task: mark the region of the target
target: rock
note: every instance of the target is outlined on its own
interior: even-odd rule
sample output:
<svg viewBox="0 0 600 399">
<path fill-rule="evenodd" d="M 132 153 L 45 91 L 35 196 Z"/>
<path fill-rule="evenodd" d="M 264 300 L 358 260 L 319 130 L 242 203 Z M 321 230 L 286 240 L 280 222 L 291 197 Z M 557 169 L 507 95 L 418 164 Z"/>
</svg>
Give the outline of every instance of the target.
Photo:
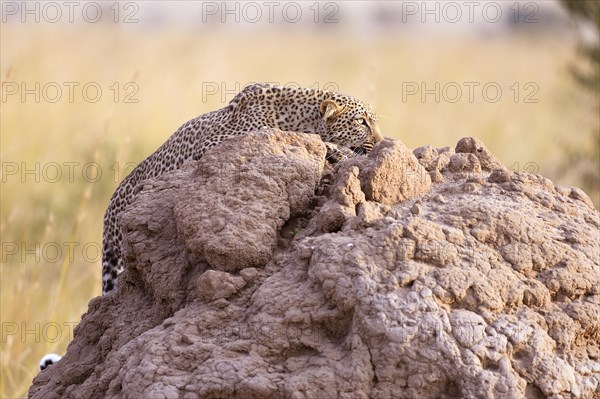
<svg viewBox="0 0 600 399">
<path fill-rule="evenodd" d="M 318 137 L 273 131 L 235 138 L 179 171 L 150 182 L 123 217 L 127 264 L 116 294 L 91 300 L 64 358 L 35 377 L 29 393 L 31 398 L 177 397 L 220 398 L 410 398 L 469 397 L 502 398 L 593 398 L 600 392 L 600 216 L 580 190 L 557 186 L 541 176 L 509 172 L 475 139 L 462 139 L 454 150 L 423 147 L 414 156 L 400 143 L 388 139 L 376 145 L 371 155 L 342 161 L 319 185 L 325 154 Z M 291 225 L 300 230 L 287 240 L 280 236 Z M 433 183 L 427 179 L 433 172 L 440 178 Z"/>
<path fill-rule="evenodd" d="M 487 172 L 491 172 L 495 169 L 506 169 L 506 167 L 494 156 L 491 153 L 483 144 L 480 140 L 472 137 L 468 137 L 460 140 L 457 144 L 455 151 L 457 153 L 468 153 L 473 154 L 477 157 L 482 169 Z"/>
<path fill-rule="evenodd" d="M 417 215 L 421 213 L 421 206 L 420 208 L 419 204 L 415 203 L 411 208 L 411 212 L 415 215 Z"/>
<path fill-rule="evenodd" d="M 222 151 L 208 153 L 199 160 L 193 182 L 185 188 L 187 200 L 178 202 L 174 208 L 174 217 L 188 249 L 200 255 L 214 270 L 235 271 L 264 264 L 270 259 L 277 240 L 277 232 L 294 213 L 306 208 L 321 178 L 324 162 L 325 147 L 317 135 L 277 134 L 268 131 L 250 135 L 245 141 L 228 140 L 220 146 Z M 222 160 L 222 152 L 235 153 L 235 157 Z M 256 204 L 269 204 L 269 206 L 256 206 Z"/>
<path fill-rule="evenodd" d="M 439 154 L 435 148 L 430 145 L 425 145 L 427 146 L 420 147 L 414 150 L 413 149 L 413 153 L 421 165 L 426 168 L 427 171 L 432 171 L 435 167 L 435 162 L 438 158 Z"/>
<path fill-rule="evenodd" d="M 360 176 L 363 189 L 367 199 L 389 205 L 393 205 L 416 197 L 427 191 L 431 185 L 431 179 L 425 168 L 421 165 L 413 154 L 405 145 L 398 141 L 385 139 L 367 156 L 370 161 L 364 167 Z"/>
<path fill-rule="evenodd" d="M 197 288 L 199 296 L 203 298 L 206 301 L 211 301 L 223 298 L 228 298 L 236 293 L 246 285 L 246 280 L 242 277 L 235 277 L 228 273 L 214 270 L 207 270 L 197 279 Z"/>
<path fill-rule="evenodd" d="M 488 178 L 488 181 L 492 183 L 504 183 L 510 181 L 511 176 L 508 170 L 501 168 L 497 168 L 492 172 Z"/>
<path fill-rule="evenodd" d="M 247 268 L 240 271 L 240 275 L 245 281 L 246 282 L 251 282 L 255 280 L 259 273 L 257 269 L 255 268 Z"/>
<path fill-rule="evenodd" d="M 450 159 L 448 167 L 451 172 L 462 172 L 481 173 L 481 165 L 478 158 L 473 154 L 455 153 Z"/>
<path fill-rule="evenodd" d="M 331 198 L 324 204 L 319 213 L 319 217 L 315 220 L 320 231 L 327 232 L 338 231 L 345 222 L 351 217 L 356 216 L 357 205 L 366 201 L 365 195 L 362 190 L 360 181 L 358 177 L 360 171 L 358 167 L 350 164 L 344 167 L 338 171 L 336 180 L 333 184 Z"/>
</svg>

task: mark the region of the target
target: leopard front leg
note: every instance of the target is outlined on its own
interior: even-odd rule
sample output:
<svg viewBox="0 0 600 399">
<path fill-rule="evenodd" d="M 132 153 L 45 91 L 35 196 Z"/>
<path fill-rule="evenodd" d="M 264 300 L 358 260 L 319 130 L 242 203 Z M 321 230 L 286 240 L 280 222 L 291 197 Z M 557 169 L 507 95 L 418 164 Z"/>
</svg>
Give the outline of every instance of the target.
<svg viewBox="0 0 600 399">
<path fill-rule="evenodd" d="M 336 144 L 329 142 L 324 142 L 327 150 L 326 157 L 326 161 L 332 164 L 335 164 L 342 161 L 347 159 L 356 155 L 352 150 L 348 148 L 343 146 L 339 146 Z"/>
</svg>

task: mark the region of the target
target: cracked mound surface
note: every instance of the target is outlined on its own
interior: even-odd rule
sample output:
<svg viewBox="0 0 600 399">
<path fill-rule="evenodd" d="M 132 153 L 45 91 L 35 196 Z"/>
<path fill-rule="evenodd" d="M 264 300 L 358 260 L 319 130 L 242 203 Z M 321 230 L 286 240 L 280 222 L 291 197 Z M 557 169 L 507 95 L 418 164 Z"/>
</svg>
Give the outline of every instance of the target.
<svg viewBox="0 0 600 399">
<path fill-rule="evenodd" d="M 325 149 L 318 136 L 276 131 L 260 132 L 232 139 L 183 169 L 146 183 L 138 198 L 123 216 L 126 263 L 117 294 L 92 300 L 63 359 L 35 377 L 29 397 L 275 398 L 593 398 L 600 394 L 600 254 L 600 216 L 582 190 L 558 186 L 538 175 L 509 172 L 477 139 L 463 138 L 454 149 L 423 147 L 411 152 L 399 141 L 384 140 L 366 157 L 351 158 L 332 169 L 324 163 Z"/>
</svg>

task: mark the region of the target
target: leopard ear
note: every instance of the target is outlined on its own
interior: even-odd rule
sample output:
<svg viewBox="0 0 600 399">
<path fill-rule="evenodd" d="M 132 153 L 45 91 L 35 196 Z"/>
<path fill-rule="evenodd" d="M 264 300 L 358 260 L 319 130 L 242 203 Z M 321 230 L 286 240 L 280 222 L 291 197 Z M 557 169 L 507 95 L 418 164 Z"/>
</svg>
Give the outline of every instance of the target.
<svg viewBox="0 0 600 399">
<path fill-rule="evenodd" d="M 328 99 L 323 101 L 320 105 L 320 111 L 323 118 L 326 122 L 333 118 L 337 117 L 341 112 L 343 108 L 336 103 L 332 99 Z"/>
</svg>

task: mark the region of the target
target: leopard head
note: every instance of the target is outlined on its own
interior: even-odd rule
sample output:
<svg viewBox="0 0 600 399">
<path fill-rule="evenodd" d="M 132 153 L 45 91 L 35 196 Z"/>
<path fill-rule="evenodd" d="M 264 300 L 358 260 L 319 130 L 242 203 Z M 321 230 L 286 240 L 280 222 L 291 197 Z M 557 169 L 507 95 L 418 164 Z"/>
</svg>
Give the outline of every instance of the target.
<svg viewBox="0 0 600 399">
<path fill-rule="evenodd" d="M 366 154 L 371 150 L 374 144 L 383 140 L 378 123 L 377 115 L 373 111 L 370 106 L 357 99 L 349 96 L 339 94 L 335 94 L 328 98 L 322 101 L 319 108 L 322 118 L 324 134 L 324 140 L 340 145 L 351 148 L 356 154 Z"/>
</svg>

